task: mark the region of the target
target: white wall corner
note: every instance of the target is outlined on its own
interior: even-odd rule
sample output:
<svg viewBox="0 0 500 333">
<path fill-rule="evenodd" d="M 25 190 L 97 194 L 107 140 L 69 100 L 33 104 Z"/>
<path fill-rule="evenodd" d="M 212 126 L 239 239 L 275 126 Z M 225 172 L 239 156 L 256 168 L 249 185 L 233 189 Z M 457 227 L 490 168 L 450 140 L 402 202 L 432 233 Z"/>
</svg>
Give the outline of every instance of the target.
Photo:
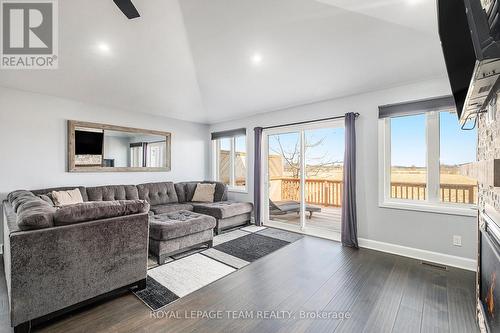
<svg viewBox="0 0 500 333">
<path fill-rule="evenodd" d="M 466 258 L 419 249 L 388 243 L 367 239 L 359 238 L 358 241 L 360 247 L 393 254 L 439 264 L 454 267 L 471 271 L 476 271 L 477 263 L 475 259 Z"/>
</svg>

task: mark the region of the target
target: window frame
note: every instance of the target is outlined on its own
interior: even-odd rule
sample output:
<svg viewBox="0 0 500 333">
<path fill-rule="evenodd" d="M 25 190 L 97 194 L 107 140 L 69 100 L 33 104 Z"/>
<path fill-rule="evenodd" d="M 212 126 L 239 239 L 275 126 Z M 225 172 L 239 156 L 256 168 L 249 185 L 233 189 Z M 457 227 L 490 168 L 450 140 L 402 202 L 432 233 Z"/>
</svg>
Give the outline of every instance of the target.
<svg viewBox="0 0 500 333">
<path fill-rule="evenodd" d="M 228 191 L 232 192 L 243 193 L 248 193 L 248 135 L 239 134 L 237 135 L 233 135 L 229 137 L 223 137 L 212 140 L 212 179 L 216 181 L 220 181 L 219 178 L 219 157 L 221 141 L 223 139 L 230 139 L 230 152 L 229 161 L 230 165 L 229 172 L 229 178 Z M 244 137 L 245 145 L 245 165 L 247 166 L 245 174 L 245 186 L 236 186 L 235 164 L 236 160 L 236 137 Z"/>
<path fill-rule="evenodd" d="M 379 140 L 379 207 L 446 214 L 466 216 L 477 216 L 477 204 L 449 203 L 440 201 L 439 193 L 440 189 L 440 112 L 448 112 L 452 110 L 441 110 L 415 113 L 413 115 L 422 114 L 426 114 L 426 154 L 427 182 L 425 200 L 412 200 L 391 198 L 391 119 L 395 117 L 380 118 L 378 126 Z"/>
</svg>

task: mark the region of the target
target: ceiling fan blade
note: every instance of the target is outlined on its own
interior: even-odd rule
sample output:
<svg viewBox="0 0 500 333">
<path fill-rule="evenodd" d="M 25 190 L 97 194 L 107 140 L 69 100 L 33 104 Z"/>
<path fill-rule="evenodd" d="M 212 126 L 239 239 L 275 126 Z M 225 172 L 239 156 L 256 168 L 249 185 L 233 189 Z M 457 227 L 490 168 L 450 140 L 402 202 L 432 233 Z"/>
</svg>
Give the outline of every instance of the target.
<svg viewBox="0 0 500 333">
<path fill-rule="evenodd" d="M 136 18 L 141 16 L 133 4 L 131 0 L 113 0 L 114 2 L 125 15 L 128 19 L 131 19 Z"/>
</svg>

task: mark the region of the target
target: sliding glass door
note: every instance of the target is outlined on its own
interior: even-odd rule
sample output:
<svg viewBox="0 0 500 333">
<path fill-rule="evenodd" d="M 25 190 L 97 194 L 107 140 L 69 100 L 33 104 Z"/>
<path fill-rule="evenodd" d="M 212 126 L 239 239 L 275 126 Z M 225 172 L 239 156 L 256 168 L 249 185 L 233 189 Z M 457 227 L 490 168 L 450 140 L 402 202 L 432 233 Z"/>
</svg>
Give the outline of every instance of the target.
<svg viewBox="0 0 500 333">
<path fill-rule="evenodd" d="M 344 134 L 343 121 L 332 121 L 323 123 L 265 130 L 263 136 L 264 186 L 264 223 L 270 225 L 307 233 L 314 233 L 314 231 L 340 232 L 340 208 L 342 204 L 343 178 Z"/>
<path fill-rule="evenodd" d="M 301 167 L 300 151 L 301 147 L 301 132 L 290 132 L 288 133 L 281 133 L 271 134 L 267 136 L 267 157 L 268 173 L 267 171 L 268 191 L 267 202 L 269 206 L 269 220 L 281 222 L 300 227 L 302 226 L 300 205 L 301 199 L 300 181 Z"/>
<path fill-rule="evenodd" d="M 305 179 L 306 213 L 307 217 L 306 222 L 307 226 L 340 232 L 340 223 L 343 186 L 343 170 L 344 148 L 345 135 L 343 127 L 328 127 L 324 128 L 304 130 L 305 148 L 304 152 L 305 164 Z"/>
</svg>

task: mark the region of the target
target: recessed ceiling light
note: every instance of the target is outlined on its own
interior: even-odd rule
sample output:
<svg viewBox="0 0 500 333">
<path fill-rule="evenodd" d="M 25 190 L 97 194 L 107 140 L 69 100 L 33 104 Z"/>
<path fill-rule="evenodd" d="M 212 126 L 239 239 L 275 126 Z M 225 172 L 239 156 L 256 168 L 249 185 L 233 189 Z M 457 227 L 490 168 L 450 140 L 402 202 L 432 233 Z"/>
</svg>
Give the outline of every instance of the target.
<svg viewBox="0 0 500 333">
<path fill-rule="evenodd" d="M 103 42 L 99 42 L 97 45 L 97 49 L 101 54 L 105 54 L 106 55 L 110 54 L 111 50 L 109 44 Z"/>
<path fill-rule="evenodd" d="M 260 53 L 256 53 L 252 55 L 251 60 L 254 65 L 258 65 L 262 63 L 263 58 L 261 54 Z"/>
</svg>

